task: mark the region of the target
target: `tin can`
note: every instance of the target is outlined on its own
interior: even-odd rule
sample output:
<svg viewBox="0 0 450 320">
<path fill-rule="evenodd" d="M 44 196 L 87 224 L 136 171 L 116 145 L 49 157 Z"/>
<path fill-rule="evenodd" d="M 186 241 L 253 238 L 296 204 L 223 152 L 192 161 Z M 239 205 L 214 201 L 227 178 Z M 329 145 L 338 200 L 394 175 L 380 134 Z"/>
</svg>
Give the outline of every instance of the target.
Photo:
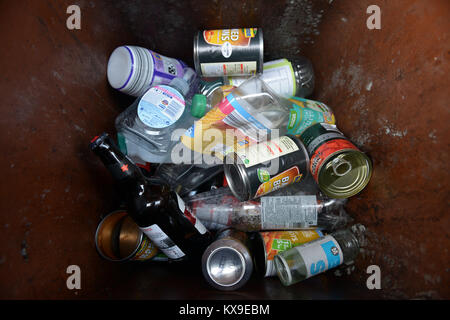
<svg viewBox="0 0 450 320">
<path fill-rule="evenodd" d="M 241 201 L 247 201 L 264 195 L 293 183 L 300 182 L 302 178 L 308 174 L 309 160 L 308 154 L 302 142 L 296 136 L 283 136 L 274 139 L 251 145 L 247 148 L 236 151 L 227 155 L 225 159 L 224 168 L 224 173 L 228 184 L 234 196 Z"/>
<path fill-rule="evenodd" d="M 104 258 L 110 261 L 120 262 L 133 260 L 140 261 L 144 261 L 156 258 L 158 251 L 157 247 L 143 233 L 131 218 L 126 211 L 119 210 L 109 213 L 98 225 L 95 235 L 95 242 L 98 253 Z M 157 260 L 161 260 L 160 256 Z"/>
<path fill-rule="evenodd" d="M 263 71 L 263 34 L 261 28 L 240 28 L 238 29 L 226 29 L 198 31 L 194 37 L 193 53 L 196 72 L 201 76 L 208 77 L 215 77 L 233 75 L 248 75 L 261 74 Z"/>
<path fill-rule="evenodd" d="M 306 129 L 300 136 L 301 139 L 308 151 L 310 158 L 310 171 L 323 193 L 332 198 L 348 198 L 360 192 L 368 183 L 371 177 L 372 171 L 372 163 L 369 157 L 361 151 L 340 132 L 335 125 L 324 123 L 317 123 Z"/>
<path fill-rule="evenodd" d="M 217 238 L 205 251 L 202 257 L 202 272 L 207 282 L 212 286 L 217 289 L 225 291 L 231 291 L 241 288 L 250 278 L 253 271 L 253 258 L 250 251 L 250 240 L 247 233 L 228 228 L 218 233 Z"/>
<path fill-rule="evenodd" d="M 258 232 L 251 235 L 254 246 L 254 255 L 255 269 L 256 273 L 264 277 L 276 276 L 276 271 L 273 259 L 278 253 L 300 245 L 324 236 L 319 229 L 312 229 L 310 230 L 275 231 Z"/>
</svg>

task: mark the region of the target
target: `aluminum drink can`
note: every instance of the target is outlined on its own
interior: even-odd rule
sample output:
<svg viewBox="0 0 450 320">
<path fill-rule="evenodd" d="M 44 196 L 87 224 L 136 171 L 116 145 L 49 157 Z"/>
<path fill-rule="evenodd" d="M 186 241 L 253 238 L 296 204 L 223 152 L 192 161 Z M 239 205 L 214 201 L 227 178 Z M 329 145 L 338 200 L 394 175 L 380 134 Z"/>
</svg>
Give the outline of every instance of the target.
<svg viewBox="0 0 450 320">
<path fill-rule="evenodd" d="M 276 254 L 294 247 L 308 242 L 318 238 L 323 237 L 323 233 L 318 229 L 311 229 L 309 230 L 274 231 L 255 232 L 257 233 L 252 234 L 252 240 L 254 243 L 254 260 L 256 273 L 264 277 L 276 276 L 276 269 L 273 260 Z"/>
<path fill-rule="evenodd" d="M 205 279 L 210 285 L 217 289 L 225 291 L 231 291 L 241 288 L 250 278 L 253 271 L 253 258 L 251 254 L 250 241 L 248 235 L 244 232 L 229 228 L 218 233 L 217 238 L 205 251 L 202 257 L 202 271 Z"/>
<path fill-rule="evenodd" d="M 261 74 L 263 71 L 263 34 L 261 28 L 238 28 L 234 29 L 206 30 L 197 32 L 194 37 L 193 51 L 194 63 L 196 72 L 201 76 L 206 77 L 218 77 L 232 75 L 248 75 Z"/>
<path fill-rule="evenodd" d="M 98 253 L 104 258 L 110 261 L 120 262 L 133 260 L 140 261 L 146 261 L 159 257 L 155 260 L 161 260 L 161 256 L 156 246 L 152 243 L 148 237 L 144 235 L 135 222 L 131 218 L 126 211 L 119 210 L 110 213 L 102 219 L 97 228 L 95 235 L 95 242 Z"/>
<path fill-rule="evenodd" d="M 369 157 L 361 151 L 340 132 L 336 126 L 326 123 L 316 123 L 305 130 L 299 137 L 307 149 L 310 157 L 310 171 L 312 175 L 322 191 L 330 198 L 348 198 L 360 192 L 368 183 L 372 174 L 372 163 Z"/>
<path fill-rule="evenodd" d="M 228 154 L 225 159 L 224 168 L 224 173 L 228 184 L 234 196 L 241 201 L 245 201 L 253 199 L 269 193 L 293 183 L 300 182 L 302 178 L 308 174 L 309 160 L 308 154 L 302 142 L 296 136 L 284 136 L 277 138 L 251 145 L 247 148 Z"/>
</svg>

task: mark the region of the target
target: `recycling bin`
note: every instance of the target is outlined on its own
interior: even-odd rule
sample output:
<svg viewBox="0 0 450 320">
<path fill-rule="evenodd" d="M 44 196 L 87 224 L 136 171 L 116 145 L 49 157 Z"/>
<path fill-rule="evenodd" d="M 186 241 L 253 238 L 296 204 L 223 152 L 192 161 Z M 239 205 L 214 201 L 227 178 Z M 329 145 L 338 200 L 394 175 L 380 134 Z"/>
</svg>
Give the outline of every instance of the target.
<svg viewBox="0 0 450 320">
<path fill-rule="evenodd" d="M 449 299 L 449 219 L 448 114 L 450 4 L 444 0 L 416 1 L 361 0 L 221 1 L 164 1 L 120 0 L 116 1 L 60 0 L 39 1 L 24 0 L 0 2 L 1 39 L 0 112 L 1 167 L 0 264 L 0 299 L 268 299 Z M 121 206 L 112 178 L 88 147 L 92 138 L 102 132 L 115 133 L 114 119 L 136 99 L 110 88 L 106 76 L 108 57 L 116 47 L 127 44 L 148 48 L 166 56 L 180 58 L 193 68 L 193 36 L 198 30 L 260 26 L 264 31 L 264 61 L 300 55 L 311 59 L 317 80 L 311 99 L 324 102 L 333 109 L 340 130 L 373 160 L 373 175 L 367 187 L 348 201 L 347 210 L 354 220 L 367 228 L 367 243 L 353 265 L 338 271 L 332 270 L 287 288 L 275 277 L 253 278 L 241 289 L 228 292 L 215 290 L 204 280 L 200 269 L 159 262 L 110 262 L 96 252 L 94 237 L 100 219 Z M 372 285 L 374 276 L 379 276 L 377 287 Z M 70 279 L 76 272 L 79 278 L 74 282 Z"/>
</svg>

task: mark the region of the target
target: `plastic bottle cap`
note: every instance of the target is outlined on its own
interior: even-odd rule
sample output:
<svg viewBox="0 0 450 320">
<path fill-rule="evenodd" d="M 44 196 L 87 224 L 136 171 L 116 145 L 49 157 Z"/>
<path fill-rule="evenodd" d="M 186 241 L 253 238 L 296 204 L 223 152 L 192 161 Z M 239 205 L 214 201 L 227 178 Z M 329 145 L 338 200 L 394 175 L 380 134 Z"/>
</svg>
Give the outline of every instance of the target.
<svg viewBox="0 0 450 320">
<path fill-rule="evenodd" d="M 191 115 L 195 117 L 199 118 L 203 117 L 206 112 L 207 99 L 205 95 L 201 94 L 195 94 L 193 97 L 192 101 L 191 110 Z"/>
</svg>

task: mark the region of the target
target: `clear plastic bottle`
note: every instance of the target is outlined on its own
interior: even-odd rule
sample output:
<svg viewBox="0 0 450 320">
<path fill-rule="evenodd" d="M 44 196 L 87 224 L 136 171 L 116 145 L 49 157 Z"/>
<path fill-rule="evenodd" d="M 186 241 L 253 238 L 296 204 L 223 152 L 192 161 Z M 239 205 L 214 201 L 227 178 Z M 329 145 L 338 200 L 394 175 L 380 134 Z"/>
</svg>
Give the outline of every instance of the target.
<svg viewBox="0 0 450 320">
<path fill-rule="evenodd" d="M 307 243 L 279 253 L 274 257 L 274 261 L 277 274 L 283 285 L 288 286 L 294 284 L 330 269 L 337 267 L 344 263 L 351 263 L 357 256 L 364 241 L 364 234 L 365 228 L 360 223 L 347 229 L 337 231 L 325 236 Z"/>
<path fill-rule="evenodd" d="M 206 113 L 219 103 L 220 103 L 225 96 L 235 87 L 227 85 L 221 85 L 213 88 L 202 93 L 196 94 L 193 96 L 191 109 L 191 113 L 193 117 L 199 118 L 203 117 Z"/>
<path fill-rule="evenodd" d="M 314 72 L 312 64 L 309 59 L 300 56 L 292 59 L 280 59 L 264 63 L 263 74 L 261 75 L 261 79 L 268 84 L 277 95 L 287 98 L 294 96 L 302 97 L 306 97 L 313 93 L 315 80 Z M 230 77 L 224 77 L 224 83 L 233 86 L 238 86 L 244 82 L 249 77 Z"/>
<path fill-rule="evenodd" d="M 225 187 L 198 194 L 188 199 L 188 204 L 198 219 L 207 224 L 219 228 L 225 226 L 246 232 L 266 230 L 298 230 L 316 228 L 332 231 L 345 226 L 351 219 L 344 209 L 345 200 L 337 199 L 330 199 L 318 194 L 286 196 L 266 196 L 257 201 L 249 201 L 241 202 L 236 198 Z"/>
<path fill-rule="evenodd" d="M 239 130 L 246 135 L 258 141 L 268 140 L 268 134 L 277 128 L 279 136 L 288 134 L 295 135 L 299 134 L 299 130 L 303 131 L 305 128 L 305 120 L 311 125 L 322 119 L 324 113 L 329 113 L 331 109 L 321 102 L 311 100 L 303 99 L 299 102 L 284 98 L 278 95 L 262 80 L 262 76 L 253 76 L 232 90 L 218 106 L 222 109 L 227 109 L 230 104 L 233 110 L 221 121 L 224 123 Z M 317 105 L 321 107 L 316 110 L 310 109 L 307 105 Z M 308 113 L 308 117 L 304 116 Z"/>
<path fill-rule="evenodd" d="M 175 78 L 167 85 L 159 85 L 149 88 L 142 97 L 138 98 L 131 106 L 118 116 L 115 123 L 121 148 L 130 158 L 137 162 L 144 162 L 157 163 L 170 162 L 170 150 L 176 144 L 177 140 L 172 138 L 177 129 L 180 129 L 179 136 L 194 123 L 195 119 L 190 113 L 190 106 L 192 97 L 198 85 L 198 79 L 193 69 L 189 68 L 185 68 L 183 74 L 183 78 Z"/>
</svg>

